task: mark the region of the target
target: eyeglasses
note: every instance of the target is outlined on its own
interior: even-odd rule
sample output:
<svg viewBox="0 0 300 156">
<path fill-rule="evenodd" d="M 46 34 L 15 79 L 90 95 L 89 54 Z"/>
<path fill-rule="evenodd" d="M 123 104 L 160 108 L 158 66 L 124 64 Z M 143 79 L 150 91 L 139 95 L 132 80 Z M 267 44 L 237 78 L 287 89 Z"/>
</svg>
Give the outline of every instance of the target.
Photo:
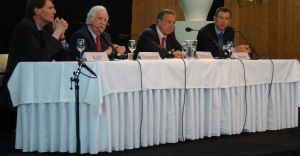
<svg viewBox="0 0 300 156">
<path fill-rule="evenodd" d="M 173 22 L 168 20 L 164 22 L 168 23 L 167 24 L 171 25 L 175 25 L 176 23 L 177 22 Z"/>
<path fill-rule="evenodd" d="M 230 21 L 229 20 L 231 19 L 227 17 L 226 18 L 218 16 L 217 18 L 220 20 Z"/>
<path fill-rule="evenodd" d="M 95 17 L 94 20 L 101 21 L 105 23 L 106 23 L 107 27 L 109 25 L 108 20 L 107 18 L 99 17 Z"/>
</svg>

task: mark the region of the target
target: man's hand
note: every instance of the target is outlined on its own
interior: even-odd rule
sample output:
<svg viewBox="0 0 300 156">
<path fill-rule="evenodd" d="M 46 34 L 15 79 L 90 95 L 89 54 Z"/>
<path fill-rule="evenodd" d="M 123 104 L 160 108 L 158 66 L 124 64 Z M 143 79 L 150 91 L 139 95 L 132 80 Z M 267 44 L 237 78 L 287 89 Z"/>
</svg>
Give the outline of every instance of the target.
<svg viewBox="0 0 300 156">
<path fill-rule="evenodd" d="M 251 50 L 250 49 L 249 45 L 239 45 L 239 46 L 234 48 L 234 52 L 245 52 L 250 53 Z"/>
<path fill-rule="evenodd" d="M 60 39 L 65 38 L 64 34 L 67 28 L 68 28 L 68 24 L 64 19 L 60 19 L 57 17 L 52 24 L 53 26 L 54 31 L 53 35 Z"/>
<path fill-rule="evenodd" d="M 124 46 L 120 46 L 115 44 L 113 46 L 116 50 L 118 54 L 118 56 L 122 55 L 126 52 L 126 48 Z"/>
<path fill-rule="evenodd" d="M 174 58 L 185 58 L 186 56 L 183 52 L 179 51 L 175 51 L 173 52 Z"/>
</svg>

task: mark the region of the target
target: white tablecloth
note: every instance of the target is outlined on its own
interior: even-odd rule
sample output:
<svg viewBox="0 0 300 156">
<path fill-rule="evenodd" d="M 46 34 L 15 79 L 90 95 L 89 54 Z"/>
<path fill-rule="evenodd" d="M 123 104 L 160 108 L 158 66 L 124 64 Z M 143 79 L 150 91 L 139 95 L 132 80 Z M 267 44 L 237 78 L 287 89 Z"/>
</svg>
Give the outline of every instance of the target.
<svg viewBox="0 0 300 156">
<path fill-rule="evenodd" d="M 80 121 L 81 153 L 88 153 L 95 154 L 101 151 L 117 151 L 167 143 L 174 143 L 184 139 L 196 139 L 214 136 L 237 134 L 243 132 L 253 132 L 297 127 L 299 99 L 298 83 L 299 79 L 299 64 L 297 60 L 274 60 L 274 75 L 272 75 L 273 67 L 270 60 L 249 60 L 241 62 L 237 60 L 185 60 L 163 60 L 159 61 L 140 61 L 141 71 L 138 61 L 123 61 L 92 63 L 86 64 L 97 73 L 98 79 L 91 79 L 80 75 Z M 76 152 L 75 109 L 75 103 L 74 90 L 70 90 L 70 78 L 78 66 L 76 62 L 25 62 L 18 64 L 8 84 L 14 105 L 19 107 L 18 112 L 16 143 L 16 148 L 24 151 L 55 152 Z M 272 80 L 271 92 L 269 97 L 270 84 Z M 245 87 L 244 70 L 246 79 L 246 89 Z"/>
</svg>

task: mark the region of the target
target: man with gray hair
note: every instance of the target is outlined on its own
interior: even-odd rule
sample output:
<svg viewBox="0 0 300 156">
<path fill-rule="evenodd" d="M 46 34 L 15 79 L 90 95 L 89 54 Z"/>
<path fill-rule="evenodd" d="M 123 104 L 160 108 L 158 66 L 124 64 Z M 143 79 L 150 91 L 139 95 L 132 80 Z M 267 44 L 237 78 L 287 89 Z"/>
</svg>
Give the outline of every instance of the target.
<svg viewBox="0 0 300 156">
<path fill-rule="evenodd" d="M 175 36 L 174 29 L 176 21 L 176 15 L 174 11 L 169 9 L 164 9 L 158 13 L 157 20 L 157 24 L 153 24 L 144 30 L 138 41 L 136 49 L 134 53 L 133 59 L 137 58 L 139 52 L 159 52 L 161 58 L 184 58 L 185 54 L 181 52 L 182 48 L 181 44 L 178 42 Z"/>
<path fill-rule="evenodd" d="M 107 11 L 105 7 L 100 5 L 98 5 L 91 8 L 87 15 L 86 22 L 87 26 L 83 26 L 81 29 L 74 33 L 70 40 L 70 49 L 74 52 L 75 52 L 78 57 L 80 56 L 80 52 L 77 49 L 76 42 L 77 44 L 77 39 L 84 39 L 86 44 L 85 49 L 84 51 L 88 52 L 106 52 L 108 56 L 109 55 L 114 55 L 112 47 L 109 44 L 105 38 L 105 37 L 109 40 L 111 41 L 111 37 L 108 33 L 104 32 L 107 26 L 109 25 L 108 20 L 108 15 Z M 124 46 L 119 46 L 115 44 L 113 44 L 114 48 L 119 54 L 123 54 L 126 50 Z"/>
</svg>

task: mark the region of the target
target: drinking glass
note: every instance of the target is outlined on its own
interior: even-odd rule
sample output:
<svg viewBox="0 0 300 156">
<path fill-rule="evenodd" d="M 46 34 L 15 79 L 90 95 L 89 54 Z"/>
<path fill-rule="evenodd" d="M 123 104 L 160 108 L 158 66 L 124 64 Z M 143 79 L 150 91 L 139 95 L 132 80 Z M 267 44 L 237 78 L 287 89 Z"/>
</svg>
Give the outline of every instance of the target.
<svg viewBox="0 0 300 156">
<path fill-rule="evenodd" d="M 77 39 L 77 48 L 80 53 L 80 59 L 82 59 L 82 52 L 84 51 L 85 47 L 85 40 L 83 39 Z"/>
<path fill-rule="evenodd" d="M 185 55 L 186 54 L 186 50 L 187 48 L 186 47 L 190 41 L 191 40 L 185 40 L 183 44 L 182 45 L 182 51 Z"/>
<path fill-rule="evenodd" d="M 128 44 L 128 48 L 131 52 L 132 54 L 136 48 L 136 44 L 135 40 L 129 40 Z"/>
<path fill-rule="evenodd" d="M 228 50 L 229 54 L 229 58 L 231 58 L 232 53 L 232 49 L 231 49 L 233 46 L 233 42 L 231 41 L 227 41 L 226 48 Z"/>
<path fill-rule="evenodd" d="M 184 41 L 186 42 L 186 59 L 191 60 L 195 60 L 196 58 L 196 54 L 197 40 L 188 40 Z"/>
</svg>

